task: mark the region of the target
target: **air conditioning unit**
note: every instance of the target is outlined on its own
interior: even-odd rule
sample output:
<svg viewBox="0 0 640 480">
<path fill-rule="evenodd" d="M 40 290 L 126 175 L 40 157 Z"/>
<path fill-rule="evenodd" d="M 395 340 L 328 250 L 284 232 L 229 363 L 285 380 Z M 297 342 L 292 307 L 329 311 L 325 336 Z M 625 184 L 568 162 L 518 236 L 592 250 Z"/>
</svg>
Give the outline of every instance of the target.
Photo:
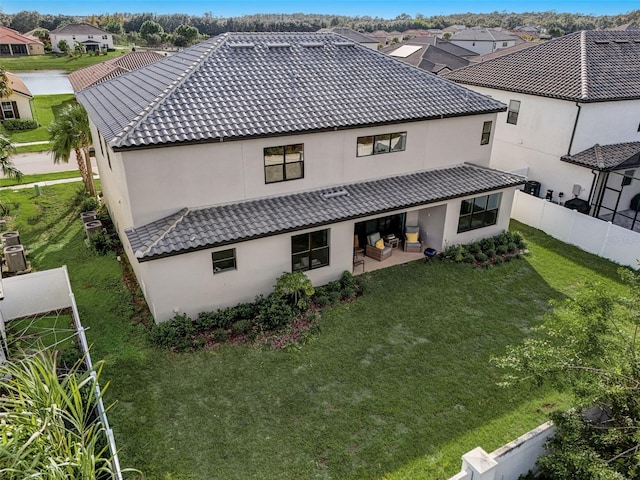
<svg viewBox="0 0 640 480">
<path fill-rule="evenodd" d="M 89 222 L 97 220 L 97 216 L 96 211 L 89 210 L 91 211 L 89 211 L 81 212 L 80 217 L 83 222 L 83 224 L 85 224 Z"/>
<path fill-rule="evenodd" d="M 7 267 L 7 271 L 13 273 L 27 270 L 27 264 L 23 245 L 12 245 L 4 248 L 4 254 L 5 260 Z"/>
<path fill-rule="evenodd" d="M 9 232 L 5 232 L 0 235 L 0 237 L 2 241 L 2 246 L 5 247 L 13 245 L 18 245 L 22 242 L 20 242 L 19 232 L 15 231 L 11 231 Z"/>
<path fill-rule="evenodd" d="M 100 220 L 93 220 L 95 221 L 91 221 L 84 224 L 85 232 L 86 230 L 87 235 L 94 232 L 98 232 L 102 231 L 103 228 L 102 223 Z"/>
</svg>

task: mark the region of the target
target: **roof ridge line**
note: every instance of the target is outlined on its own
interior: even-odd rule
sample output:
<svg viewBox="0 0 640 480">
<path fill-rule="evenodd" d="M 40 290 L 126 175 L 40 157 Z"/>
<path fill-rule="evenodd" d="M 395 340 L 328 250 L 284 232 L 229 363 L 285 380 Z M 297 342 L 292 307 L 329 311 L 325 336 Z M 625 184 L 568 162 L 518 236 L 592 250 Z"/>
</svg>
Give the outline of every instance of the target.
<svg viewBox="0 0 640 480">
<path fill-rule="evenodd" d="M 185 217 L 191 210 L 187 207 L 185 207 L 178 211 L 176 215 L 177 217 L 165 230 L 162 234 L 157 237 L 154 241 L 147 245 L 142 249 L 137 250 L 133 255 L 137 258 L 141 258 L 148 252 L 172 231 Z"/>
<path fill-rule="evenodd" d="M 161 101 L 176 90 L 189 76 L 196 68 L 201 65 L 211 52 L 218 48 L 224 39 L 220 38 L 213 43 L 209 48 L 205 49 L 198 59 L 194 62 L 173 81 L 139 114 L 130 121 L 109 143 L 113 146 L 120 146 L 121 141 L 127 137 L 129 133 L 133 131 L 148 116 L 157 108 Z M 220 35 L 220 37 L 228 37 L 228 32 Z"/>
<path fill-rule="evenodd" d="M 587 44 L 586 31 L 582 30 L 580 34 L 580 68 L 581 98 L 585 100 L 589 98 L 588 79 L 587 60 Z"/>
</svg>

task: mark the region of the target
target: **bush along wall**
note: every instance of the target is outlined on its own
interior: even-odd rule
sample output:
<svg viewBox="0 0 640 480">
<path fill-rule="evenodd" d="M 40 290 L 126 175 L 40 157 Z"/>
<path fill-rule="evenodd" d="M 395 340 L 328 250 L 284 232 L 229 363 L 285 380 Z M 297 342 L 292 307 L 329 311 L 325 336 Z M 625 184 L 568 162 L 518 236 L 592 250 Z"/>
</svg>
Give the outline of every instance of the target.
<svg viewBox="0 0 640 480">
<path fill-rule="evenodd" d="M 460 263 L 467 263 L 480 268 L 490 268 L 512 260 L 522 258 L 523 255 L 528 253 L 526 247 L 526 243 L 521 233 L 505 231 L 496 236 L 488 238 L 486 238 L 472 244 L 447 246 L 440 256 L 445 259 Z"/>
<path fill-rule="evenodd" d="M 251 343 L 277 349 L 299 349 L 319 332 L 319 310 L 343 302 L 350 301 L 363 294 L 363 276 L 355 278 L 350 272 L 344 271 L 340 279 L 315 289 L 306 275 L 301 272 L 284 273 L 277 279 L 273 293 L 267 296 L 258 296 L 254 302 L 241 304 L 215 311 L 201 312 L 194 320 L 183 314 L 178 314 L 169 321 L 152 325 L 148 336 L 152 344 L 158 347 L 178 352 L 191 351 L 203 348 L 211 348 L 223 343 Z"/>
</svg>

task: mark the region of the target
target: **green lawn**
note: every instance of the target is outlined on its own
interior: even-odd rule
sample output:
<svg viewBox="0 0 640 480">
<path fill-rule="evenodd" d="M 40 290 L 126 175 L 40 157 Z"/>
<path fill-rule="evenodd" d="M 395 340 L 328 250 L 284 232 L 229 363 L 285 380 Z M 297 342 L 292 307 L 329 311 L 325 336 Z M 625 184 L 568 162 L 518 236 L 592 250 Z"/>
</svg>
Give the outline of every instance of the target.
<svg viewBox="0 0 640 480">
<path fill-rule="evenodd" d="M 16 179 L 8 178 L 0 178 L 0 187 L 5 187 L 9 186 L 33 183 L 44 182 L 53 180 L 73 178 L 80 178 L 80 174 L 78 170 L 70 170 L 70 171 L 46 173 L 47 174 L 31 174 L 23 175 L 19 183 Z"/>
<path fill-rule="evenodd" d="M 118 50 L 104 55 L 93 55 L 85 54 L 81 56 L 73 57 L 51 53 L 43 55 L 4 57 L 0 60 L 0 66 L 6 70 L 11 72 L 18 71 L 49 70 L 62 70 L 70 72 L 104 61 L 127 52 L 129 50 Z"/>
<path fill-rule="evenodd" d="M 42 269 L 67 265 L 94 359 L 106 360 L 103 378 L 111 380 L 106 398 L 117 403 L 109 415 L 119 448 L 121 464 L 142 469 L 150 479 L 416 479 L 445 479 L 459 471 L 461 455 L 479 445 L 489 452 L 543 422 L 550 407 L 563 405 L 563 397 L 551 391 L 505 389 L 497 387 L 498 374 L 489 362 L 490 356 L 503 354 L 506 345 L 521 341 L 547 310 L 549 300 L 570 296 L 585 278 L 601 281 L 605 289 L 624 293 L 613 264 L 559 242 L 531 228 L 516 224 L 530 243 L 530 256 L 487 271 L 437 260 L 424 265 L 421 261 L 369 273 L 369 293 L 356 301 L 324 311 L 319 336 L 299 351 L 275 351 L 249 346 L 230 346 L 180 355 L 150 348 L 145 341 L 143 328 L 134 321 L 116 256 L 97 257 L 85 248 L 76 195 L 80 183 L 43 187 L 39 198 L 31 191 L 1 192 L 0 200 L 13 208 L 9 228 L 19 230 L 33 266 Z"/>
<path fill-rule="evenodd" d="M 47 126 L 53 121 L 58 111 L 70 103 L 75 101 L 75 96 L 72 94 L 58 94 L 54 95 L 40 95 L 34 96 L 33 102 L 34 118 L 41 126 L 32 130 L 13 132 L 7 132 L 2 127 L 3 133 L 8 134 L 10 139 L 14 143 L 22 143 L 42 141 L 49 141 L 49 136 L 47 130 Z M 48 149 L 48 145 L 34 146 L 40 149 L 30 151 L 44 151 Z"/>
</svg>

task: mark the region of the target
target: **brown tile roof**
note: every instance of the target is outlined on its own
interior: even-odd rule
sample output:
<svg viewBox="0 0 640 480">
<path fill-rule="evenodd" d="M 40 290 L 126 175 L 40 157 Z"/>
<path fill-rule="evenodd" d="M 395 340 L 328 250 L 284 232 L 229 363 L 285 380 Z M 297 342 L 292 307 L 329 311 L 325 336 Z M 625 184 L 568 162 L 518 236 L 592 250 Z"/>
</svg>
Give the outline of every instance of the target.
<svg viewBox="0 0 640 480">
<path fill-rule="evenodd" d="M 580 165 L 589 168 L 601 171 L 608 171 L 626 168 L 634 168 L 640 166 L 640 142 L 630 142 L 606 145 L 601 145 L 597 144 L 588 149 L 572 155 L 566 155 L 560 158 L 563 161 Z"/>
<path fill-rule="evenodd" d="M 507 55 L 463 68 L 450 73 L 446 77 L 459 83 L 574 101 L 591 102 L 632 99 L 640 99 L 640 31 L 583 31 L 571 34 Z"/>
<path fill-rule="evenodd" d="M 134 51 L 76 71 L 69 74 L 68 78 L 75 92 L 78 92 L 89 87 L 150 64 L 165 57 L 166 56 L 150 51 Z"/>
<path fill-rule="evenodd" d="M 5 72 L 10 87 L 14 92 L 22 94 L 27 96 L 32 97 L 32 95 L 29 89 L 24 83 L 21 78 L 14 74 L 9 72 Z"/>
<path fill-rule="evenodd" d="M 73 34 L 82 35 L 113 35 L 106 31 L 85 23 L 80 23 L 78 24 L 68 24 L 55 29 L 50 31 L 50 34 L 60 34 L 69 35 Z"/>
<path fill-rule="evenodd" d="M 29 35 L 23 35 L 16 31 L 4 26 L 0 26 L 0 44 L 6 44 L 10 43 L 15 44 L 42 44 L 42 42 L 38 39 Z"/>
</svg>

